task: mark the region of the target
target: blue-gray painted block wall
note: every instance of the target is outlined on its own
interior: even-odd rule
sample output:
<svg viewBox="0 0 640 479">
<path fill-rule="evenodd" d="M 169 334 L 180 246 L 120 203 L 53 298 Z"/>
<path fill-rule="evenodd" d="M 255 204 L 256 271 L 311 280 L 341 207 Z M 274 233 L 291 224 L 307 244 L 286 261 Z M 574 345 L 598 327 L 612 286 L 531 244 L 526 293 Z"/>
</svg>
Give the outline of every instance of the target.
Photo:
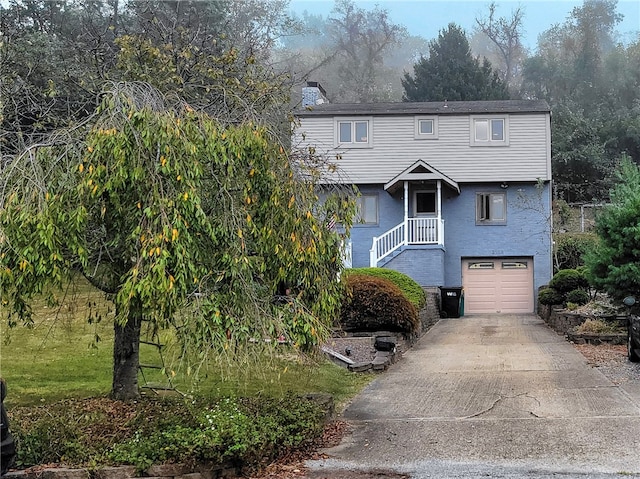
<svg viewBox="0 0 640 479">
<path fill-rule="evenodd" d="M 397 193 L 393 196 L 386 192 L 381 185 L 358 185 L 361 194 L 374 194 L 378 196 L 378 224 L 372 225 L 356 224 L 351 231 L 351 237 L 353 246 L 352 255 L 353 267 L 365 267 L 369 266 L 369 253 L 372 243 L 372 238 L 379 236 L 396 226 L 403 221 L 404 213 L 404 206 L 402 192 Z"/>
<path fill-rule="evenodd" d="M 444 272 L 445 268 L 445 252 L 443 248 L 438 246 L 426 247 L 415 247 L 409 246 L 398 255 L 394 257 L 383 266 L 404 273 L 411 277 L 422 286 L 440 286 L 445 284 Z"/>
<path fill-rule="evenodd" d="M 500 183 L 490 184 L 462 184 L 460 194 L 446 188 L 442 189 L 442 216 L 445 222 L 445 246 L 440 261 L 432 250 L 422 256 L 417 249 L 408 249 L 388 262 L 386 266 L 406 273 L 424 286 L 460 286 L 462 282 L 461 262 L 463 258 L 480 257 L 534 257 L 534 285 L 535 289 L 549 282 L 552 274 L 551 246 L 551 205 L 549 184 L 511 184 L 505 189 L 500 189 Z M 353 267 L 369 266 L 369 253 L 373 237 L 382 234 L 403 221 L 404 211 L 403 190 L 392 195 L 384 191 L 381 185 L 358 185 L 363 194 L 379 194 L 379 223 L 375 225 L 357 225 L 352 229 L 353 255 Z M 507 196 L 507 225 L 476 225 L 476 194 L 482 192 L 505 192 Z"/>
</svg>

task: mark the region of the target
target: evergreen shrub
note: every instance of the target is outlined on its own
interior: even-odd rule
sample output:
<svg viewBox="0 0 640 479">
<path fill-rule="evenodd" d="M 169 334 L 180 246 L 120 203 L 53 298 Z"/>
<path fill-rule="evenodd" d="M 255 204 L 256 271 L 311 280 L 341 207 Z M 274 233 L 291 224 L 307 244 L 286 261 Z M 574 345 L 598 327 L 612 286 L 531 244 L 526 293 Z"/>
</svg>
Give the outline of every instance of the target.
<svg viewBox="0 0 640 479">
<path fill-rule="evenodd" d="M 576 269 L 566 269 L 557 272 L 553 277 L 549 283 L 549 286 L 564 295 L 576 289 L 588 289 L 589 283 L 583 271 Z"/>
<path fill-rule="evenodd" d="M 572 303 L 578 305 L 582 305 L 587 304 L 590 300 L 590 295 L 586 290 L 582 289 L 575 289 L 566 294 L 566 299 L 565 297 L 567 303 Z"/>
<path fill-rule="evenodd" d="M 348 332 L 357 331 L 384 331 L 401 332 L 405 334 L 415 334 L 419 327 L 418 313 L 415 307 L 397 286 L 387 279 L 366 275 L 353 273 L 345 276 L 346 288 L 346 294 L 341 308 L 340 323 L 343 330 Z"/>
<path fill-rule="evenodd" d="M 538 294 L 538 300 L 541 304 L 546 305 L 556 305 L 564 303 L 564 296 L 556 290 L 552 288 L 547 287 L 540 290 Z"/>
<path fill-rule="evenodd" d="M 365 267 L 361 268 L 356 268 L 345 270 L 345 274 L 361 274 L 384 278 L 390 281 L 398 287 L 412 304 L 419 310 L 423 308 L 426 302 L 426 296 L 424 290 L 417 282 L 407 275 L 397 271 L 384 268 Z"/>
</svg>

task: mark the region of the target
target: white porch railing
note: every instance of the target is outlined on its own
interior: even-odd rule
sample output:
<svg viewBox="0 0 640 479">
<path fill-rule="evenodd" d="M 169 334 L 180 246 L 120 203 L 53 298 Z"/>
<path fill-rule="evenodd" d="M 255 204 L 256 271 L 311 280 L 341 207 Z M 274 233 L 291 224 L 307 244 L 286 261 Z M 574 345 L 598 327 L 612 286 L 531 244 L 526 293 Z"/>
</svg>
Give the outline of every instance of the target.
<svg viewBox="0 0 640 479">
<path fill-rule="evenodd" d="M 374 237 L 372 247 L 370 251 L 370 266 L 377 267 L 379 261 L 392 253 L 396 250 L 405 245 L 436 244 L 444 244 L 444 221 L 437 218 L 408 218 L 406 221 L 396 226 L 379 237 Z"/>
</svg>

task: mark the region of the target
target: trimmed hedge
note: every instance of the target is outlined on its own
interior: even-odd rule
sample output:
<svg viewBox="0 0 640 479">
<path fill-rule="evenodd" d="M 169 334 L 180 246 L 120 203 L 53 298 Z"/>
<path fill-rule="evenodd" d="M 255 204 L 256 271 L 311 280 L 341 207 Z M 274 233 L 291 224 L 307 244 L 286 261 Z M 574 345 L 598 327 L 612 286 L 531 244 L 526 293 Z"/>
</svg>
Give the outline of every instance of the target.
<svg viewBox="0 0 640 479">
<path fill-rule="evenodd" d="M 540 290 L 538 294 L 538 299 L 541 304 L 546 305 L 556 305 L 563 304 L 564 300 L 564 296 L 560 293 L 554 289 L 548 287 Z"/>
<path fill-rule="evenodd" d="M 423 308 L 426 302 L 426 295 L 423 289 L 417 282 L 407 275 L 397 271 L 384 268 L 363 267 L 359 268 L 348 269 L 344 271 L 344 275 L 356 274 L 373 276 L 383 278 L 389 280 L 399 288 L 410 302 L 419 310 Z"/>
<path fill-rule="evenodd" d="M 368 275 L 351 273 L 345 276 L 346 294 L 341 308 L 340 323 L 343 330 L 348 332 L 357 331 L 385 331 L 400 332 L 411 335 L 416 333 L 419 328 L 419 322 L 417 310 L 396 285 L 387 279 Z"/>
<path fill-rule="evenodd" d="M 549 283 L 549 287 L 554 289 L 563 294 L 565 294 L 576 289 L 586 289 L 590 286 L 585 275 L 582 271 L 575 269 L 566 269 L 560 271 L 555 274 Z"/>
<path fill-rule="evenodd" d="M 545 305 L 564 304 L 568 302 L 579 305 L 587 304 L 590 300 L 589 289 L 589 282 L 582 268 L 577 269 L 568 269 L 557 272 L 550 281 L 548 287 L 541 290 L 538 295 L 538 299 L 540 303 Z"/>
<path fill-rule="evenodd" d="M 586 290 L 582 289 L 575 289 L 566 294 L 566 299 L 567 303 L 572 303 L 578 305 L 583 305 L 588 303 L 591 299 L 589 294 Z"/>
</svg>

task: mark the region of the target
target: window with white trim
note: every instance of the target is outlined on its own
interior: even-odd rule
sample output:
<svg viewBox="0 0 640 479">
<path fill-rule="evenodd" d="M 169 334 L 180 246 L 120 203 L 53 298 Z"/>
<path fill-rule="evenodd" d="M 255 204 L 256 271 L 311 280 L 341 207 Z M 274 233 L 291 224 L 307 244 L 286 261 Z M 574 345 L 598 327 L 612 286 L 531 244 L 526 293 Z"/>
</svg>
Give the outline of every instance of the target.
<svg viewBox="0 0 640 479">
<path fill-rule="evenodd" d="M 508 117 L 483 117 L 473 116 L 471 119 L 471 131 L 470 144 L 473 146 L 507 146 L 509 143 L 508 128 Z"/>
<path fill-rule="evenodd" d="M 476 193 L 476 224 L 480 225 L 491 224 L 506 224 L 506 193 Z"/>
<path fill-rule="evenodd" d="M 363 194 L 357 198 L 357 212 L 354 224 L 368 224 L 366 225 L 378 224 L 378 195 L 373 194 L 371 195 Z"/>
<path fill-rule="evenodd" d="M 438 139 L 438 116 L 423 117 L 425 116 L 420 116 L 415 118 L 415 139 Z"/>
<path fill-rule="evenodd" d="M 335 136 L 336 146 L 352 148 L 365 148 L 371 146 L 371 118 L 341 118 L 335 120 Z"/>
</svg>

